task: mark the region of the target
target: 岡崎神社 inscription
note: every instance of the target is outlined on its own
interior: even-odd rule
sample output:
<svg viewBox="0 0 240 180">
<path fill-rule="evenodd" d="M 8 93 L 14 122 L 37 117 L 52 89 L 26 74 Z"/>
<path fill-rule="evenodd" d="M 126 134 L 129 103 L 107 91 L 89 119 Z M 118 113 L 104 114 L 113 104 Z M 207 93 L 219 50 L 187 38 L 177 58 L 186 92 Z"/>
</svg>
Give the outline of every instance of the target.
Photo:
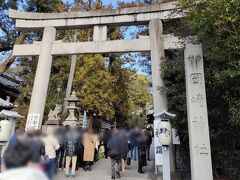
<svg viewBox="0 0 240 180">
<path fill-rule="evenodd" d="M 204 75 L 203 63 L 202 46 L 199 44 L 187 43 L 186 45 L 184 54 L 185 58 L 185 67 L 186 87 L 187 95 L 186 93 L 187 100 L 188 122 L 190 149 L 191 168 L 191 172 L 192 180 L 213 180 L 212 171 L 211 155 L 209 134 L 207 109 L 206 98 L 205 86 Z"/>
</svg>

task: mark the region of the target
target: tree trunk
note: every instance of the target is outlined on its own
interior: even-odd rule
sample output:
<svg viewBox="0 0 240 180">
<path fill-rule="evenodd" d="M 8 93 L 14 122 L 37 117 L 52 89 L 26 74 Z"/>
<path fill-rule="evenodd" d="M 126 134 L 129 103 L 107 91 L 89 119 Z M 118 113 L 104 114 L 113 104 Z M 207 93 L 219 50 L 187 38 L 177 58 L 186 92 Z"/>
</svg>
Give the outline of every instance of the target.
<svg viewBox="0 0 240 180">
<path fill-rule="evenodd" d="M 0 75 L 1 75 L 12 65 L 16 58 L 17 57 L 13 57 L 12 55 L 12 51 L 10 54 L 2 64 L 0 64 Z"/>
<path fill-rule="evenodd" d="M 77 55 L 72 55 L 71 60 L 71 66 L 68 80 L 67 87 L 66 91 L 65 98 L 68 98 L 71 94 L 72 89 L 72 85 L 74 77 L 75 69 L 76 67 Z M 64 107 L 63 112 L 65 113 L 66 111 L 67 101 L 64 101 L 64 105 L 63 109 Z"/>
<path fill-rule="evenodd" d="M 1 75 L 13 64 L 16 59 L 17 58 L 13 56 L 13 52 L 10 53 L 10 54 L 2 64 L 0 64 L 0 75 Z M 24 41 L 27 35 L 25 34 L 21 36 L 16 40 L 16 44 L 22 44 Z"/>
<path fill-rule="evenodd" d="M 68 98 L 71 94 L 72 89 L 72 85 L 74 77 L 75 70 L 76 66 L 77 59 L 77 55 L 72 55 L 71 58 L 71 66 L 68 80 L 67 87 L 66 91 L 65 98 Z M 63 112 L 63 114 L 65 114 L 67 110 L 66 108 L 67 106 L 67 101 L 64 101 Z M 77 38 L 76 30 L 73 36 L 73 38 L 71 38 L 73 42 L 76 42 Z"/>
</svg>

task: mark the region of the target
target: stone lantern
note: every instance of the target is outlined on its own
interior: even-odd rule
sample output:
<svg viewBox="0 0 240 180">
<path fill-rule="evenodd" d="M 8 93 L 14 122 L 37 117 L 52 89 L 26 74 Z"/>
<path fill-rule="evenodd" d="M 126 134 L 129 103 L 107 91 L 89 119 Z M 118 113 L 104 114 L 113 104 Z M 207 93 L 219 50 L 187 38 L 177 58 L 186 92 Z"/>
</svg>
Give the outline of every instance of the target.
<svg viewBox="0 0 240 180">
<path fill-rule="evenodd" d="M 7 110 L 12 110 L 10 109 L 14 108 L 18 106 L 10 102 L 10 96 L 7 96 L 6 99 L 7 100 L 5 100 L 1 98 L 0 99 L 0 110 L 4 110 L 2 109 Z"/>
<path fill-rule="evenodd" d="M 160 130 L 158 138 L 159 138 L 159 141 L 161 145 L 165 146 L 169 146 L 172 142 L 172 131 L 170 119 L 172 119 L 177 115 L 169 113 L 165 110 L 163 110 L 163 111 L 156 115 L 155 116 L 156 118 L 160 118 L 161 120 L 161 121 L 158 126 L 159 126 L 158 129 Z"/>
<path fill-rule="evenodd" d="M 172 132 L 170 120 L 171 119 L 175 118 L 176 115 L 170 113 L 165 110 L 164 110 L 159 113 L 160 114 L 155 114 L 155 120 L 160 120 L 159 124 L 158 125 L 159 132 L 158 135 L 158 140 L 159 142 L 162 146 L 162 152 L 163 164 L 162 168 L 163 174 L 163 179 L 166 180 L 171 180 L 170 167 L 170 149 L 169 149 L 172 143 Z"/>
<path fill-rule="evenodd" d="M 20 115 L 16 112 L 8 110 L 2 110 L 0 113 L 0 117 L 4 118 L 4 119 L 0 121 L 0 141 L 3 142 L 7 142 L 12 135 L 13 135 L 15 131 L 16 123 L 17 119 L 23 118 L 24 117 Z"/>
<path fill-rule="evenodd" d="M 11 111 L 12 108 L 17 107 L 17 106 L 10 102 L 10 98 L 8 96 L 6 100 L 4 100 L 0 98 L 0 110 L 1 108 L 0 114 L 0 118 L 2 119 L 0 122 L 0 146 L 1 152 L 2 154 L 4 150 L 7 145 L 9 138 L 14 134 L 16 125 L 16 121 L 21 118 L 25 118 L 14 111 Z"/>
<path fill-rule="evenodd" d="M 71 127 L 75 127 L 79 125 L 79 121 L 78 123 L 76 116 L 75 118 L 75 111 L 78 109 L 80 109 L 76 107 L 76 104 L 79 100 L 76 95 L 76 93 L 77 92 L 73 91 L 70 97 L 66 98 L 65 100 L 67 101 L 68 105 L 67 107 L 66 107 L 69 112 L 69 115 L 68 116 L 63 123 L 64 126 L 68 126 L 67 125 Z"/>
</svg>

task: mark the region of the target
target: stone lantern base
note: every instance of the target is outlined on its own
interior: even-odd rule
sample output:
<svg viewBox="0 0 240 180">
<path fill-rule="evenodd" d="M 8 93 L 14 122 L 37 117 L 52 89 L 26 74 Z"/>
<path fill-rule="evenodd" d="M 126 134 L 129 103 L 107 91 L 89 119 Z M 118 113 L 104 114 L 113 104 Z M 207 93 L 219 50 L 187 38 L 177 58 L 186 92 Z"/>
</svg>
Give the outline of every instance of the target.
<svg viewBox="0 0 240 180">
<path fill-rule="evenodd" d="M 46 125 L 61 125 L 61 121 L 59 120 L 48 120 L 43 124 Z"/>
<path fill-rule="evenodd" d="M 63 122 L 63 126 L 66 126 L 75 127 L 79 125 L 79 122 L 70 120 L 66 120 Z"/>
</svg>

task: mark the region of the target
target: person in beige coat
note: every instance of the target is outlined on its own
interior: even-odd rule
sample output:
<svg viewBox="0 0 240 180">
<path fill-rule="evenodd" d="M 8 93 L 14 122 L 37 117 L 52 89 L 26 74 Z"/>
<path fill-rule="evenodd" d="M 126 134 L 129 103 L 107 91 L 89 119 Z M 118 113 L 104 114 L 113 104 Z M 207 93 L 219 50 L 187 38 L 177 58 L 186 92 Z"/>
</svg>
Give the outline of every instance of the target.
<svg viewBox="0 0 240 180">
<path fill-rule="evenodd" d="M 96 139 L 92 129 L 88 129 L 85 135 L 84 136 L 83 141 L 84 151 L 84 155 L 83 159 L 84 159 L 86 165 L 84 169 L 86 171 L 91 171 L 91 166 L 94 159 L 94 155 L 96 144 Z"/>
<path fill-rule="evenodd" d="M 45 146 L 45 151 L 46 155 L 44 156 L 48 159 L 48 163 L 46 165 L 45 170 L 49 180 L 51 180 L 53 178 L 54 172 L 55 162 L 56 154 L 56 150 L 58 150 L 60 146 L 58 141 L 56 137 L 55 138 L 54 129 L 51 127 L 49 127 L 46 133 L 44 138 L 43 136 L 43 142 Z"/>
</svg>

